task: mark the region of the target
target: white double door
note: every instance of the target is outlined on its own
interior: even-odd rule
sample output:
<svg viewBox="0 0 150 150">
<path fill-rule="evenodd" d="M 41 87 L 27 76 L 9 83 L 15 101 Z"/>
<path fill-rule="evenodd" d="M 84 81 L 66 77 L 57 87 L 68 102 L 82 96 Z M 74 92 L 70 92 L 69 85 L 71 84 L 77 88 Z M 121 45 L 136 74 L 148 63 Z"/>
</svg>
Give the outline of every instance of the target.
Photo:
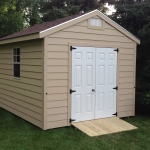
<svg viewBox="0 0 150 150">
<path fill-rule="evenodd" d="M 73 46 L 73 47 L 77 48 L 72 51 L 72 90 L 77 91 L 72 93 L 71 110 L 71 118 L 76 120 L 77 121 L 81 121 L 102 118 L 109 117 L 113 116 L 114 113 L 116 113 L 116 89 L 112 89 L 116 87 L 116 76 L 117 56 L 117 52 L 113 50 L 115 49 L 113 48 L 105 48 L 83 47 L 79 47 Z"/>
</svg>

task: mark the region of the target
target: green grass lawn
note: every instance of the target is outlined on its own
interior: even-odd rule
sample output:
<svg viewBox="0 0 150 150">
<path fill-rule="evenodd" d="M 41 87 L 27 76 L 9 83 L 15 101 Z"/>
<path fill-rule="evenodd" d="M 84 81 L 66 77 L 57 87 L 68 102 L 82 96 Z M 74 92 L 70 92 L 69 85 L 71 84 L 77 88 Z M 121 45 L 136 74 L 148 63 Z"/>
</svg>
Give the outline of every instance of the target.
<svg viewBox="0 0 150 150">
<path fill-rule="evenodd" d="M 12 114 L 0 108 L 0 150 L 150 150 L 150 117 L 142 116 L 139 115 L 135 117 L 125 118 L 124 120 L 138 127 L 138 130 L 134 130 L 130 131 L 107 135 L 96 137 L 90 137 L 83 133 L 73 127 L 67 127 L 43 131 L 37 127 Z"/>
</svg>

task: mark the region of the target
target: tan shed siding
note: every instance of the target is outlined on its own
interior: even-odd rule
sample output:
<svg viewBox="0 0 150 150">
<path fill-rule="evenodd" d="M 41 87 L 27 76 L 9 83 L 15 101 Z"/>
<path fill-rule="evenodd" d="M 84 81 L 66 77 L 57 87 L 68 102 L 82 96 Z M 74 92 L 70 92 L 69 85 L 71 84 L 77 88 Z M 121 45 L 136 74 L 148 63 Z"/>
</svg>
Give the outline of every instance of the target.
<svg viewBox="0 0 150 150">
<path fill-rule="evenodd" d="M 47 127 L 48 129 L 62 127 L 67 126 L 68 122 L 68 120 L 66 119 L 62 119 L 64 120 L 56 121 L 52 121 L 47 123 Z"/>
<path fill-rule="evenodd" d="M 135 116 L 135 102 L 136 88 L 136 64 L 137 50 L 137 43 L 135 43 L 134 54 L 134 70 L 135 68 L 134 77 L 134 88 L 133 92 L 134 90 L 133 99 L 133 116 Z"/>
<path fill-rule="evenodd" d="M 118 84 L 119 88 L 118 104 L 117 108 L 119 118 L 120 117 L 133 116 L 134 114 L 134 106 L 135 104 L 134 99 L 135 91 L 134 93 L 135 81 L 135 60 L 136 62 L 135 53 L 135 48 L 129 49 L 122 49 L 122 47 L 119 51 L 119 77 L 118 81 L 119 85 Z"/>
<path fill-rule="evenodd" d="M 41 128 L 42 128 L 42 102 L 43 98 L 42 96 L 43 92 L 42 87 L 43 86 L 42 82 L 43 78 L 42 73 L 42 69 L 43 65 L 42 61 L 43 45 L 43 40 L 33 40 L 31 41 L 21 42 L 10 44 L 0 46 L 0 103 L 1 107 L 30 122 Z M 17 79 L 13 78 L 12 49 L 17 47 L 20 47 L 21 52 L 20 57 L 21 58 L 20 63 L 20 79 Z"/>
<path fill-rule="evenodd" d="M 68 53 L 68 46 L 60 46 L 54 45 L 52 48 L 51 45 L 48 45 L 47 64 L 47 90 L 48 94 L 47 99 L 47 128 L 54 128 L 58 127 L 67 126 L 68 112 L 68 70 L 69 72 L 68 66 L 69 62 Z"/>
<path fill-rule="evenodd" d="M 69 44 L 72 43 L 72 45 L 81 46 L 105 47 L 120 47 L 119 58 L 119 64 L 120 64 L 118 73 L 118 83 L 121 88 L 118 90 L 117 103 L 119 116 L 133 115 L 133 103 L 133 99 L 134 71 L 134 53 L 135 43 L 130 39 L 110 25 L 105 22 L 105 31 L 100 30 L 96 30 L 91 28 L 89 30 L 88 26 L 88 20 L 82 22 L 72 26 L 50 35 L 47 37 L 48 43 L 47 49 L 48 53 L 47 58 L 48 65 L 47 66 L 47 88 L 48 94 L 47 99 L 48 103 L 47 108 L 47 128 L 53 128 L 65 126 L 69 125 L 68 121 L 70 116 L 70 97 L 68 93 L 70 88 L 70 82 L 69 77 L 71 73 L 70 65 L 69 50 Z"/>
<path fill-rule="evenodd" d="M 60 100 L 58 101 L 54 100 L 56 101 L 51 101 L 47 103 L 47 107 L 48 109 L 50 108 L 54 108 L 65 107 L 63 106 L 67 107 L 67 100 Z"/>
</svg>

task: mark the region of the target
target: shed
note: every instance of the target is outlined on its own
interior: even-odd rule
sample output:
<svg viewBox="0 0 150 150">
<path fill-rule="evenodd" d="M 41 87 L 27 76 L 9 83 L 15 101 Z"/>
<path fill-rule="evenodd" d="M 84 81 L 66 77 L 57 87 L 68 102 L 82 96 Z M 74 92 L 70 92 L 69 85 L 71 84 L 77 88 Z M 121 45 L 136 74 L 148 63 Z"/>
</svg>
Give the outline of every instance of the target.
<svg viewBox="0 0 150 150">
<path fill-rule="evenodd" d="M 135 90 L 136 56 L 136 47 L 141 41 L 98 10 L 95 10 L 90 12 L 71 16 L 33 26 L 22 31 L 0 39 L 0 107 L 1 107 L 37 126 L 45 130 L 59 127 L 70 126 L 72 121 L 82 121 L 115 116 L 122 117 L 135 116 Z"/>
</svg>

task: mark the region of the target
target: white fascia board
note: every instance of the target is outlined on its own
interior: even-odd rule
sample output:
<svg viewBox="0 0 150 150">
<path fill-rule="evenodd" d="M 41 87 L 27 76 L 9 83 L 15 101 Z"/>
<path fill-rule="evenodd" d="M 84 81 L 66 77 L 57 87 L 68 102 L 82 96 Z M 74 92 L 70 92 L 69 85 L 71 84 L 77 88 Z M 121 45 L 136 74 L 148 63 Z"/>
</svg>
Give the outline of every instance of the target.
<svg viewBox="0 0 150 150">
<path fill-rule="evenodd" d="M 88 15 L 94 12 L 101 12 L 99 10 L 95 10 L 90 12 L 75 18 L 65 22 L 57 25 L 55 26 L 42 31 L 39 33 L 44 33 L 45 32 L 53 29 L 60 26 L 68 23 L 83 17 Z"/>
<path fill-rule="evenodd" d="M 104 14 L 103 13 L 99 11 L 102 15 L 108 19 L 121 28 L 125 31 L 127 32 L 132 36 L 138 40 L 138 44 L 140 44 L 140 39 L 139 39 L 130 32 L 117 23 Z"/>
</svg>

